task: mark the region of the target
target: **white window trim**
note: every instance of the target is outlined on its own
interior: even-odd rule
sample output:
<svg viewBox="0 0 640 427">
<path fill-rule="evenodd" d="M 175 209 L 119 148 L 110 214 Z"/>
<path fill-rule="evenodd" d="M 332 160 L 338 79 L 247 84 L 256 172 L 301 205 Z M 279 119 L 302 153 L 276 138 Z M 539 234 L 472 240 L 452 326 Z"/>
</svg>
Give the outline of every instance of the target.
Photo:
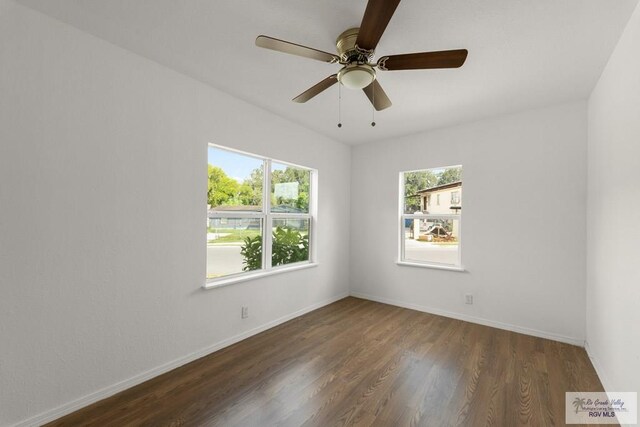
<svg viewBox="0 0 640 427">
<path fill-rule="evenodd" d="M 317 187 L 318 183 L 317 170 L 288 162 L 269 158 L 215 144 L 209 142 L 208 146 L 261 160 L 263 164 L 263 211 L 257 212 L 241 212 L 223 211 L 215 212 L 215 217 L 224 218 L 254 218 L 263 220 L 262 231 L 263 235 L 262 262 L 263 269 L 238 273 L 210 279 L 205 277 L 205 283 L 201 286 L 205 289 L 211 289 L 281 273 L 303 269 L 317 266 Z M 272 162 L 310 171 L 309 200 L 309 213 L 271 213 L 271 170 Z M 290 219 L 309 219 L 309 260 L 285 265 L 271 266 L 272 252 L 272 221 L 277 218 Z"/>
<path fill-rule="evenodd" d="M 405 171 L 399 173 L 399 224 L 398 257 L 396 264 L 400 266 L 416 267 L 436 269 L 451 271 L 462 272 L 466 271 L 462 263 L 463 236 L 462 221 L 462 214 L 424 214 L 420 213 L 408 214 L 404 213 L 404 173 L 420 171 L 415 171 Z M 404 228 L 405 219 L 453 219 L 458 220 L 459 234 L 457 264 L 450 264 L 431 262 L 423 262 L 405 259 L 405 226 Z"/>
<path fill-rule="evenodd" d="M 465 272 L 467 271 L 464 267 L 460 266 L 456 266 L 445 264 L 440 265 L 433 263 L 431 264 L 415 262 L 403 261 L 397 261 L 396 264 L 400 266 L 413 267 L 441 270 L 459 272 Z"/>
<path fill-rule="evenodd" d="M 214 289 L 238 283 L 288 272 L 301 270 L 318 266 L 318 262 L 299 262 L 281 266 L 277 266 L 268 271 L 260 270 L 249 272 L 244 272 L 215 279 L 211 279 L 202 287 L 205 289 Z"/>
</svg>

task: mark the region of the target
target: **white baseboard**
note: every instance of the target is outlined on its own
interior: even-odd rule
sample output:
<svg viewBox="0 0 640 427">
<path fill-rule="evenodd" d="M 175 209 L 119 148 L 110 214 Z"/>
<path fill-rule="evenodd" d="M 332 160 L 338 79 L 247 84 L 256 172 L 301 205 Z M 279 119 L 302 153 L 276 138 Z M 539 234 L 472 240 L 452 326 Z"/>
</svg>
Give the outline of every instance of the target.
<svg viewBox="0 0 640 427">
<path fill-rule="evenodd" d="M 142 383 L 148 380 L 224 348 L 264 331 L 292 319 L 347 297 L 349 293 L 343 293 L 269 322 L 260 326 L 216 343 L 207 347 L 144 372 L 133 377 L 119 382 L 73 401 L 16 423 L 12 427 L 25 427 L 38 426 L 50 422 L 84 407 Z"/>
<path fill-rule="evenodd" d="M 600 380 L 605 391 L 612 391 L 611 384 L 609 381 L 607 376 L 603 370 L 598 358 L 594 354 L 592 349 L 587 341 L 585 341 L 585 349 L 588 356 L 589 357 L 598 377 Z"/>
<path fill-rule="evenodd" d="M 608 395 L 612 392 L 616 390 L 613 386 L 608 377 L 603 369 L 599 359 L 594 353 L 592 348 L 590 346 L 588 340 L 585 340 L 585 349 L 587 354 L 590 359 L 596 373 L 605 391 Z M 638 424 L 619 424 L 623 427 L 632 426 Z"/>
<path fill-rule="evenodd" d="M 415 310 L 451 318 L 510 331 L 561 342 L 583 347 L 585 343 L 584 339 L 566 336 L 515 325 L 500 322 L 435 308 L 372 295 L 353 291 L 349 294 L 354 297 L 365 299 L 387 304 Z"/>
</svg>

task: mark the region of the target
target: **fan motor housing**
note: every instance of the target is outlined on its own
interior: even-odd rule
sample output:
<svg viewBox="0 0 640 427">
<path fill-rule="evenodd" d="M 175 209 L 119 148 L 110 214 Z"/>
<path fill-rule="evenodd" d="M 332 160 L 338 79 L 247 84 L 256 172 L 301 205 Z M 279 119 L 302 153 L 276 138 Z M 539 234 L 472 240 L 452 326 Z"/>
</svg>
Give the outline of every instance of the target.
<svg viewBox="0 0 640 427">
<path fill-rule="evenodd" d="M 350 28 L 339 35 L 336 41 L 336 45 L 337 51 L 341 59 L 345 63 L 355 63 L 366 64 L 372 60 L 374 52 L 365 50 L 357 47 L 356 42 L 360 28 Z"/>
</svg>

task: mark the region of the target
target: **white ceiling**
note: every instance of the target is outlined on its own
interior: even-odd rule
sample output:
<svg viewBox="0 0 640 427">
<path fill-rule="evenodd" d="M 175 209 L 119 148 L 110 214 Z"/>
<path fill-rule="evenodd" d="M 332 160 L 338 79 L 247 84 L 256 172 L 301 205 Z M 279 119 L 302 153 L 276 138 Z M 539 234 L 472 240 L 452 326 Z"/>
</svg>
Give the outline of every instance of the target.
<svg viewBox="0 0 640 427">
<path fill-rule="evenodd" d="M 333 87 L 305 104 L 292 103 L 290 99 L 337 70 L 338 66 L 258 48 L 253 44 L 257 35 L 264 34 L 335 53 L 335 37 L 345 29 L 359 25 L 367 0 L 334 0 L 312 1 L 288 0 L 19 0 L 19 2 L 238 97 L 340 141 L 352 144 L 394 137 L 519 110 L 586 98 L 595 84 L 638 0 L 404 0 L 399 6 L 377 48 L 377 55 L 463 48 L 470 50 L 466 64 L 461 69 L 445 70 L 378 72 L 379 81 L 395 105 L 376 114 L 377 127 L 370 127 L 372 109 L 365 95 L 359 91 L 342 90 L 342 128 L 338 130 L 338 85 Z"/>
</svg>

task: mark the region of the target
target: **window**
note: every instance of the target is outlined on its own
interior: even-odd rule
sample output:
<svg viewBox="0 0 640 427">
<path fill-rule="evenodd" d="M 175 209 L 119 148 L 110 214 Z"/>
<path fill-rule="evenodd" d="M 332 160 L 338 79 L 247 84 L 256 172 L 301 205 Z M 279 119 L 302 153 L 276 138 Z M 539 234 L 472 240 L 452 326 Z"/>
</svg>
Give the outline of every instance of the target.
<svg viewBox="0 0 640 427">
<path fill-rule="evenodd" d="M 453 191 L 451 194 L 451 203 L 452 205 L 456 205 L 460 204 L 460 195 L 459 191 Z"/>
<path fill-rule="evenodd" d="M 462 166 L 451 166 L 439 168 L 405 172 L 400 172 L 400 222 L 399 263 L 406 264 L 461 269 L 461 222 Z M 414 210 L 413 201 L 416 196 L 426 201 L 430 210 L 421 212 Z M 446 197 L 440 206 L 440 192 L 446 194 L 447 190 L 451 195 L 451 205 L 446 204 Z M 435 194 L 436 206 L 429 205 L 432 194 Z"/>
<path fill-rule="evenodd" d="M 210 144 L 208 148 L 208 198 L 206 279 L 208 283 L 214 284 L 223 280 L 247 277 L 288 267 L 310 265 L 313 259 L 312 245 L 315 222 L 313 196 L 315 190 L 313 186 L 316 172 L 311 169 L 246 153 L 239 152 Z"/>
</svg>

